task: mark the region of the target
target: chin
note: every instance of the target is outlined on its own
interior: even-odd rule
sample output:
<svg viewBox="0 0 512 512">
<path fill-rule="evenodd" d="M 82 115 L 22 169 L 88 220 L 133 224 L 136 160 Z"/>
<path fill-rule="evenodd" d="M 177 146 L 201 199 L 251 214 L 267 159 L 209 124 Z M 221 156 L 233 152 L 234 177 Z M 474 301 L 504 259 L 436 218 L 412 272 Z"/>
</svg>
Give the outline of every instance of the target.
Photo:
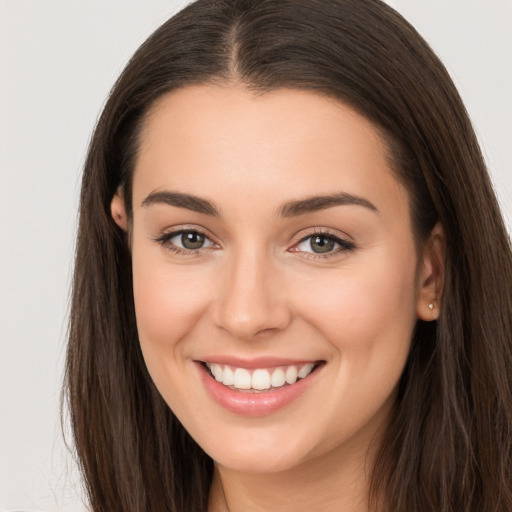
<svg viewBox="0 0 512 512">
<path fill-rule="evenodd" d="M 249 473 L 274 473 L 288 471 L 300 465 L 307 460 L 314 449 L 314 443 L 311 443 L 311 437 L 307 440 L 300 437 L 292 438 L 288 435 L 277 435 L 257 429 L 250 433 L 240 431 L 236 434 L 227 436 L 223 439 L 217 439 L 213 441 L 210 439 L 204 444 L 199 443 L 209 456 L 219 465 L 234 471 Z"/>
<path fill-rule="evenodd" d="M 219 457 L 213 459 L 215 463 L 221 466 L 237 472 L 246 473 L 264 474 L 284 472 L 296 468 L 300 463 L 295 453 L 293 457 L 286 455 L 273 453 L 269 454 L 261 452 L 257 453 L 250 453 L 248 454 L 244 451 L 240 453 L 229 453 L 219 454 Z"/>
</svg>

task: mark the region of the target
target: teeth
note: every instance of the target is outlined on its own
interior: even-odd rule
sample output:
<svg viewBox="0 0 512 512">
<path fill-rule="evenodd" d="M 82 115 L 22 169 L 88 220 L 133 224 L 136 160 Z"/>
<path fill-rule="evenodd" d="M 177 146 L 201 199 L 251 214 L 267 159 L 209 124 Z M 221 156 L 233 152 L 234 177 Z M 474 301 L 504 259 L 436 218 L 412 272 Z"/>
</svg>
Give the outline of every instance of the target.
<svg viewBox="0 0 512 512">
<path fill-rule="evenodd" d="M 228 366 L 224 366 L 223 378 L 222 383 L 227 386 L 234 385 L 235 380 L 234 379 L 234 373 L 232 369 Z"/>
<path fill-rule="evenodd" d="M 280 387 L 284 385 L 286 381 L 285 379 L 285 375 L 284 371 L 280 368 L 277 368 L 272 374 L 271 379 L 271 383 L 272 387 Z"/>
<path fill-rule="evenodd" d="M 290 366 L 286 369 L 285 378 L 286 382 L 289 384 L 294 384 L 297 380 L 297 368 L 294 366 Z"/>
<path fill-rule="evenodd" d="M 253 372 L 252 378 L 252 388 L 258 390 L 262 390 L 271 388 L 271 379 L 270 375 L 268 371 L 264 369 L 258 369 Z"/>
<path fill-rule="evenodd" d="M 314 366 L 314 364 L 312 363 L 308 363 L 301 367 L 299 371 L 298 372 L 298 377 L 301 379 L 306 377 L 312 370 Z"/>
<path fill-rule="evenodd" d="M 251 389 L 251 376 L 248 370 L 240 368 L 237 368 L 234 373 L 234 387 L 238 389 Z"/>
<path fill-rule="evenodd" d="M 272 369 L 257 369 L 252 372 L 244 368 L 234 368 L 227 365 L 221 365 L 217 363 L 205 363 L 215 379 L 226 386 L 232 386 L 237 389 L 244 390 L 263 390 L 282 387 L 286 384 L 291 385 L 308 376 L 315 367 L 315 363 L 308 363 L 298 368 L 294 365 Z"/>
<path fill-rule="evenodd" d="M 213 363 L 215 364 L 212 364 L 210 369 L 213 375 L 217 381 L 222 382 L 223 382 L 223 372 L 222 368 L 219 364 Z"/>
</svg>

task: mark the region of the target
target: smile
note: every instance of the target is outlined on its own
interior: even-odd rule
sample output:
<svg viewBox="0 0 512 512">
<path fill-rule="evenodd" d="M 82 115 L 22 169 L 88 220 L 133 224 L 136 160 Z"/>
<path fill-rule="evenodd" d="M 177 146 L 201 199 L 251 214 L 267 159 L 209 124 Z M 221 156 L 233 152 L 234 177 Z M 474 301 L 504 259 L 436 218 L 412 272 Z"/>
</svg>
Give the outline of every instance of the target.
<svg viewBox="0 0 512 512">
<path fill-rule="evenodd" d="M 196 367 L 208 395 L 220 406 L 231 413 L 244 416 L 263 416 L 275 413 L 293 403 L 318 381 L 326 365 L 326 361 L 307 361 L 295 362 L 288 364 L 284 361 L 263 361 L 247 363 L 243 366 L 236 361 L 196 361 Z"/>
<path fill-rule="evenodd" d="M 293 385 L 299 380 L 308 376 L 315 369 L 315 363 L 308 363 L 300 365 L 294 365 L 282 366 L 275 368 L 260 368 L 252 370 L 214 363 L 205 363 L 211 374 L 216 381 L 224 385 L 240 391 L 253 392 L 276 389 L 280 388 L 286 385 Z"/>
</svg>

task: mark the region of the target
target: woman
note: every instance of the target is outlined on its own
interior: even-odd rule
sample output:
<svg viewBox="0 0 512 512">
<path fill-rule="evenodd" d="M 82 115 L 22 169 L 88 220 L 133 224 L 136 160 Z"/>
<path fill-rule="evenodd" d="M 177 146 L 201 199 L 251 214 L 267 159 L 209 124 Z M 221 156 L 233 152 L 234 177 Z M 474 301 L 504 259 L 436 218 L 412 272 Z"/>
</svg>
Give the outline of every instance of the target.
<svg viewBox="0 0 512 512">
<path fill-rule="evenodd" d="M 117 81 L 94 133 L 84 171 L 67 366 L 67 388 L 76 444 L 93 510 L 246 511 L 250 510 L 451 511 L 512 510 L 511 477 L 512 391 L 511 387 L 512 261 L 510 245 L 475 136 L 460 99 L 443 66 L 412 27 L 386 5 L 374 0 L 243 0 L 199 1 L 169 20 L 142 45 Z"/>
</svg>

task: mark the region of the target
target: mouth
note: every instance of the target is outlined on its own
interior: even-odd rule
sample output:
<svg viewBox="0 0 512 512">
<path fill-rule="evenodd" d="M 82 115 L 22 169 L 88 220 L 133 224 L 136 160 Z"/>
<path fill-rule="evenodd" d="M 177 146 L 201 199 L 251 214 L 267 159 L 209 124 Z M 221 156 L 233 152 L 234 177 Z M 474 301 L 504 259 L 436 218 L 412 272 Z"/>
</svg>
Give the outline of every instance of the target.
<svg viewBox="0 0 512 512">
<path fill-rule="evenodd" d="M 219 383 L 228 388 L 239 392 L 254 393 L 275 392 L 294 385 L 298 382 L 308 377 L 322 365 L 325 361 L 315 361 L 296 364 L 284 365 L 275 367 L 250 369 L 242 367 L 237 367 L 226 364 L 213 363 L 209 362 L 201 362 L 209 375 Z"/>
<path fill-rule="evenodd" d="M 326 360 L 293 360 L 262 356 L 258 358 L 248 359 L 238 358 L 227 355 L 213 358 L 194 360 L 199 376 L 208 395 L 225 410 L 238 416 L 260 417 L 276 413 L 281 410 L 289 410 L 293 403 L 303 402 L 302 396 L 311 396 L 310 389 L 316 389 L 327 364 Z"/>
</svg>

